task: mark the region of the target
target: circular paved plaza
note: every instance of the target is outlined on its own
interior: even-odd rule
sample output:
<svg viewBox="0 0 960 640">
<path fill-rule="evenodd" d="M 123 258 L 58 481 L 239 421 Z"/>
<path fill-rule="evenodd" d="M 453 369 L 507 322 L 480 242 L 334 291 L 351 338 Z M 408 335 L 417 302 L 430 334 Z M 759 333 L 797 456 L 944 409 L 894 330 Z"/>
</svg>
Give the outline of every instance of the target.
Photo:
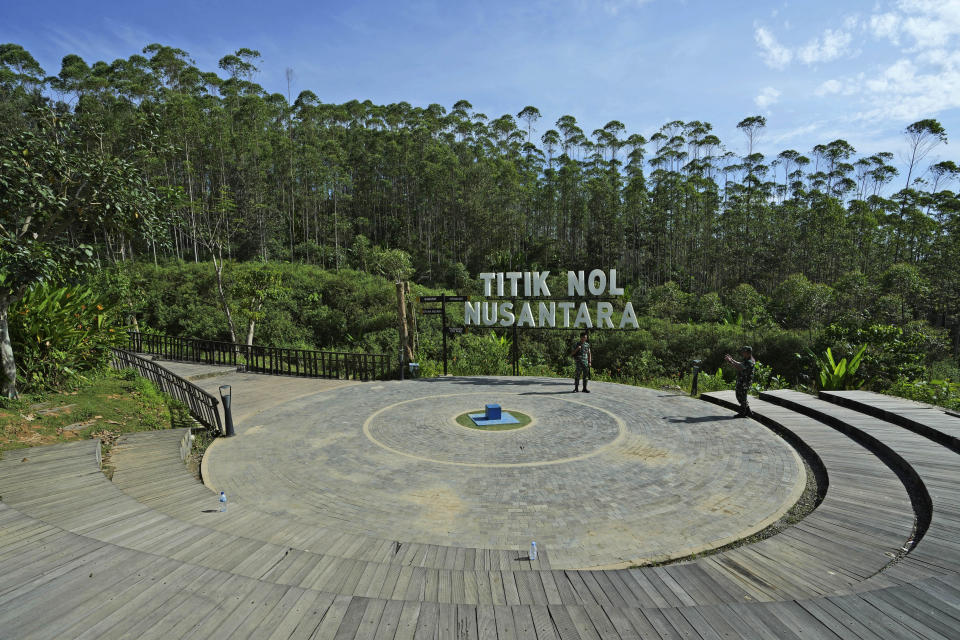
<svg viewBox="0 0 960 640">
<path fill-rule="evenodd" d="M 785 442 L 755 421 L 730 418 L 711 404 L 651 389 L 604 383 L 591 383 L 591 394 L 571 394 L 569 380 L 529 378 L 448 378 L 345 386 L 298 399 L 237 426 L 238 437 L 219 441 L 206 452 L 205 482 L 213 488 L 227 491 L 238 508 L 251 508 L 304 522 L 389 540 L 482 548 L 523 549 L 533 538 L 548 551 L 553 568 L 613 567 L 679 557 L 729 543 L 764 528 L 788 511 L 803 491 L 805 479 L 802 461 Z M 455 418 L 491 402 L 530 415 L 532 423 L 516 430 L 483 431 L 462 427 Z"/>
</svg>

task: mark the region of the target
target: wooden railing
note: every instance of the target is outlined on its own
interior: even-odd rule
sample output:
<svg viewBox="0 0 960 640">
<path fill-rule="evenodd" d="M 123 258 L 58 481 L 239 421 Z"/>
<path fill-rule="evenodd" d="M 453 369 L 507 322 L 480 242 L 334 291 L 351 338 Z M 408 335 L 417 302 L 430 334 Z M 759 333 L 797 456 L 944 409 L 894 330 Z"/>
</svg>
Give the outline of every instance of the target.
<svg viewBox="0 0 960 640">
<path fill-rule="evenodd" d="M 371 380 L 392 378 L 390 358 L 385 354 L 320 351 L 247 345 L 235 343 L 187 338 L 130 331 L 128 335 L 128 350 L 136 352 L 157 355 L 166 359 L 242 367 L 247 372 L 320 378 Z"/>
<path fill-rule="evenodd" d="M 150 380 L 163 392 L 177 399 L 187 406 L 190 413 L 195 419 L 219 435 L 223 432 L 218 399 L 191 382 L 171 372 L 152 361 L 126 350 L 111 348 L 111 364 L 116 370 L 132 369 L 141 376 Z"/>
</svg>

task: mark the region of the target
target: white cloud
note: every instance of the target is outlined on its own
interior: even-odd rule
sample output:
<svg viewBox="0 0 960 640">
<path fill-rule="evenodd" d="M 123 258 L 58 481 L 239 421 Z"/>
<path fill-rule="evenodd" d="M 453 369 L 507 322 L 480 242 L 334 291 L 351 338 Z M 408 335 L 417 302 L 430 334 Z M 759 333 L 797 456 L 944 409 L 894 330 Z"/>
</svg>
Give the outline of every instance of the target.
<svg viewBox="0 0 960 640">
<path fill-rule="evenodd" d="M 777 102 L 781 93 L 780 91 L 772 87 L 764 87 L 754 99 L 755 104 L 760 108 L 764 109 Z"/>
<path fill-rule="evenodd" d="M 765 64 L 773 68 L 782 69 L 788 65 L 793 56 L 792 52 L 787 48 L 779 44 L 771 33 L 764 27 L 760 26 L 755 28 L 755 40 L 762 50 L 762 54 Z"/>
<path fill-rule="evenodd" d="M 895 44 L 899 44 L 899 34 L 901 23 L 901 19 L 899 15 L 894 13 L 884 13 L 871 16 L 869 26 L 872 33 L 879 38 L 886 38 Z"/>
<path fill-rule="evenodd" d="M 617 15 L 622 9 L 639 7 L 653 1 L 651 0 L 606 0 L 601 4 L 606 12 L 612 15 Z"/>
<path fill-rule="evenodd" d="M 815 38 L 806 45 L 799 49 L 797 57 L 807 65 L 819 62 L 827 62 L 835 59 L 847 53 L 852 37 L 849 32 L 827 28 L 821 38 Z"/>
<path fill-rule="evenodd" d="M 899 46 L 901 36 L 907 36 L 912 39 L 913 46 L 917 49 L 944 47 L 954 38 L 960 35 L 960 0 L 900 0 L 896 5 L 897 10 L 873 15 L 870 19 L 870 30 L 876 37 L 886 39 Z"/>
<path fill-rule="evenodd" d="M 783 142 L 798 139 L 808 139 L 810 134 L 820 129 L 821 123 L 812 123 L 803 126 L 788 130 L 772 136 L 768 138 L 768 142 L 772 144 L 779 144 Z"/>
<path fill-rule="evenodd" d="M 846 19 L 844 23 L 848 30 L 827 28 L 820 37 L 814 37 L 805 45 L 794 50 L 780 44 L 770 30 L 762 26 L 755 26 L 755 40 L 761 51 L 761 55 L 765 63 L 769 66 L 776 69 L 784 69 L 794 58 L 807 65 L 831 61 L 850 53 L 850 47 L 853 37 L 850 30 L 858 28 L 859 19 L 854 16 Z"/>
<path fill-rule="evenodd" d="M 823 95 L 838 94 L 843 91 L 844 84 L 840 81 L 836 79 L 831 79 L 822 83 L 815 91 L 816 95 L 823 96 Z"/>
<path fill-rule="evenodd" d="M 850 46 L 853 37 L 859 34 L 889 43 L 886 48 L 897 57 L 891 62 L 864 66 L 857 75 L 823 80 L 814 93 L 819 96 L 857 96 L 865 107 L 854 116 L 865 120 L 891 119 L 906 122 L 932 117 L 945 110 L 960 108 L 960 0 L 898 0 L 893 4 L 860 20 L 858 29 L 847 31 L 826 31 L 822 39 L 816 39 L 796 53 L 796 58 L 804 62 L 825 61 L 842 55 Z"/>
</svg>

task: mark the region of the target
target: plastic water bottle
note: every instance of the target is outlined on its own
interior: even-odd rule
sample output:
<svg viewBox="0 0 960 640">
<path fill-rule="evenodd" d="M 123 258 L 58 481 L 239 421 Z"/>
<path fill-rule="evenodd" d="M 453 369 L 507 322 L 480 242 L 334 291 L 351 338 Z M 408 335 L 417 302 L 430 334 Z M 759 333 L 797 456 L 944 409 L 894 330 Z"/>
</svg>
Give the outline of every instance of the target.
<svg viewBox="0 0 960 640">
<path fill-rule="evenodd" d="M 220 512 L 226 512 L 227 508 L 227 499 L 224 491 L 221 491 L 219 496 Z"/>
<path fill-rule="evenodd" d="M 529 555 L 529 559 L 531 562 L 537 560 L 537 545 L 535 541 L 532 541 L 530 546 Z"/>
</svg>

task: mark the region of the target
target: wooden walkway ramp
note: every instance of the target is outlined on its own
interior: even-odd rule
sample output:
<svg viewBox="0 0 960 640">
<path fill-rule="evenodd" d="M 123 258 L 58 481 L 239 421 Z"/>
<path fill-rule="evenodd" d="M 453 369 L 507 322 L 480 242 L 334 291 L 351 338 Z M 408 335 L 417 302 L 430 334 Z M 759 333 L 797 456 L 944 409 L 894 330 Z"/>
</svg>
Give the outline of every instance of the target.
<svg viewBox="0 0 960 640">
<path fill-rule="evenodd" d="M 760 542 L 675 565 L 611 571 L 551 571 L 548 551 L 537 565 L 518 561 L 519 552 L 419 544 L 415 541 L 383 540 L 309 527 L 277 514 L 258 513 L 233 502 L 226 514 L 206 512 L 217 507 L 212 493 L 188 473 L 179 459 L 179 432 L 131 434 L 113 450 L 114 483 L 99 472 L 99 448 L 95 441 L 18 451 L 0 461 L 0 638 L 156 637 L 314 638 L 960 638 L 960 556 L 960 489 L 957 454 L 939 442 L 874 416 L 805 396 L 780 393 L 754 403 L 757 416 L 800 447 L 823 480 L 821 502 L 805 519 Z M 722 406 L 732 404 L 732 393 L 708 394 L 707 399 Z"/>
<path fill-rule="evenodd" d="M 892 423 L 879 420 L 873 416 L 802 393 L 787 391 L 769 392 L 761 396 L 788 408 L 827 422 L 858 430 L 883 443 L 899 455 L 926 495 L 922 497 L 927 502 L 919 513 L 916 547 L 902 560 L 885 572 L 886 579 L 907 582 L 923 577 L 953 573 L 960 569 L 960 456 L 948 447 L 939 445 L 926 436 Z M 950 418 L 930 428 L 940 434 L 949 429 L 960 429 L 960 419 Z M 891 411 L 891 404 L 886 401 L 884 411 Z"/>
</svg>

